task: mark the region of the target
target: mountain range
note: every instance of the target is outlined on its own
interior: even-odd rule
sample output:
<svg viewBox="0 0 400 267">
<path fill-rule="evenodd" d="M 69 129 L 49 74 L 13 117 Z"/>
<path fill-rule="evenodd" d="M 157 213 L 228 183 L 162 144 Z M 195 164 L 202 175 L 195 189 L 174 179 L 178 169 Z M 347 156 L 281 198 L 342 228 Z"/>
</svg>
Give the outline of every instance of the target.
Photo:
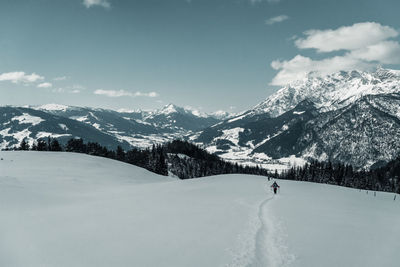
<svg viewBox="0 0 400 267">
<path fill-rule="evenodd" d="M 55 137 L 63 142 L 74 137 L 80 137 L 87 141 L 95 141 L 114 149 L 118 144 L 124 148 L 137 147 L 143 148 L 174 139 L 187 139 L 228 160 L 246 164 L 258 164 L 272 169 L 287 168 L 288 165 L 301 164 L 313 159 L 347 163 L 359 168 L 377 167 L 400 154 L 400 71 L 379 68 L 374 72 L 356 71 L 343 71 L 322 77 L 310 72 L 305 79 L 293 82 L 282 88 L 259 104 L 237 115 L 221 112 L 214 114 L 205 114 L 195 110 L 180 107 L 170 104 L 160 109 L 152 111 L 117 111 L 97 108 L 77 107 L 52 104 L 40 106 L 19 107 L 11 106 L 0 107 L 0 149 L 9 148 L 17 145 L 25 138 L 31 145 L 36 138 Z"/>
<path fill-rule="evenodd" d="M 24 138 L 30 145 L 38 138 L 52 137 L 64 142 L 71 138 L 82 138 L 86 141 L 94 141 L 110 148 L 114 148 L 119 145 L 126 149 L 133 147 L 146 148 L 156 143 L 160 143 L 176 139 L 181 139 L 221 121 L 220 117 L 204 114 L 197 111 L 179 107 L 169 104 L 161 109 L 153 111 L 117 111 L 105 109 L 69 106 L 54 104 L 49 104 L 40 106 L 20 107 L 8 106 L 0 107 L 0 149 L 16 147 Z"/>
<path fill-rule="evenodd" d="M 390 70 L 380 68 L 373 72 L 351 71 L 347 72 L 343 71 L 322 77 L 310 73 L 307 78 L 292 83 L 284 87 L 253 108 L 223 122 L 212 126 L 204 130 L 192 140 L 206 146 L 208 151 L 219 154 L 222 158 L 249 163 L 271 164 L 278 163 L 303 164 L 305 160 L 313 159 L 347 163 L 359 168 L 369 168 L 390 160 L 397 156 L 400 152 L 400 71 Z"/>
</svg>

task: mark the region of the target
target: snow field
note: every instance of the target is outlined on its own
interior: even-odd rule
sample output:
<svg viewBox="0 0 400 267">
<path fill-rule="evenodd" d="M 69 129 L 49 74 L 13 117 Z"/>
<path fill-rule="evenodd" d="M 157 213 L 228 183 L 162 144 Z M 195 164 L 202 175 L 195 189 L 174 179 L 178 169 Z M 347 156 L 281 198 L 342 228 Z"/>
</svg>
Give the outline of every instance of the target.
<svg viewBox="0 0 400 267">
<path fill-rule="evenodd" d="M 0 215 L 0 266 L 231 266 L 261 266 L 265 267 L 288 266 L 302 267 L 371 266 L 398 267 L 397 254 L 400 249 L 400 198 L 393 202 L 393 194 L 378 192 L 375 197 L 373 193 L 334 186 L 304 182 L 278 181 L 281 188 L 279 195 L 273 195 L 265 177 L 241 175 L 224 175 L 184 181 L 156 175 L 138 167 L 103 158 L 71 153 L 19 151 L 15 152 L 0 152 Z"/>
<path fill-rule="evenodd" d="M 295 255 L 295 260 L 290 266 L 324 267 L 335 266 L 355 266 L 374 267 L 379 266 L 392 267 L 399 266 L 397 259 L 398 251 L 400 251 L 400 205 L 400 201 L 393 201 L 394 194 L 390 193 L 377 192 L 375 198 L 372 192 L 366 195 L 366 191 L 322 184 L 317 184 L 304 182 L 278 181 L 281 187 L 281 192 L 268 206 L 270 214 L 276 217 L 282 226 L 287 237 L 286 241 L 290 252 Z"/>
<path fill-rule="evenodd" d="M 253 243 L 253 237 L 246 235 L 249 220 L 261 201 L 265 198 L 265 191 L 259 185 L 264 183 L 264 178 L 251 176 L 231 175 L 183 181 L 156 175 L 137 167 L 112 160 L 73 153 L 35 152 L 0 152 L 1 157 L 0 190 L 0 266 L 225 266 L 238 252 L 239 235 L 243 235 L 249 245 Z"/>
</svg>

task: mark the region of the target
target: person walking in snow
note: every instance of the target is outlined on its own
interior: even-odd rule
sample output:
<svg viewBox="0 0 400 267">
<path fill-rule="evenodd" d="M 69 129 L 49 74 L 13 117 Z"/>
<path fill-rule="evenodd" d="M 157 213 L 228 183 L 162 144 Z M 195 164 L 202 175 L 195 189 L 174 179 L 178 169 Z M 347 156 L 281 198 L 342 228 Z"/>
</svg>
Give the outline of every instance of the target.
<svg viewBox="0 0 400 267">
<path fill-rule="evenodd" d="M 276 183 L 276 182 L 275 180 L 274 182 L 271 186 L 272 189 L 273 187 L 274 194 L 276 194 L 278 189 L 279 188 L 281 187 Z"/>
</svg>

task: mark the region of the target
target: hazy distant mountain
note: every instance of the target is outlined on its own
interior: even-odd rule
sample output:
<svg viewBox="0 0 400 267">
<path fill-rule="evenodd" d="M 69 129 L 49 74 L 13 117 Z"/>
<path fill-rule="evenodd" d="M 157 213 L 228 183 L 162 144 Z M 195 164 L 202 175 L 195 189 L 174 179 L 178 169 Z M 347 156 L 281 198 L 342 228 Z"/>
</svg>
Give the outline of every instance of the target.
<svg viewBox="0 0 400 267">
<path fill-rule="evenodd" d="M 198 131 L 215 124 L 220 121 L 214 117 L 199 112 L 195 110 L 191 110 L 179 107 L 172 104 L 169 104 L 162 108 L 162 109 L 151 112 L 143 117 L 143 121 L 150 123 L 162 129 L 166 129 L 175 131 L 178 130 L 193 131 Z"/>
<path fill-rule="evenodd" d="M 117 111 L 95 108 L 69 106 L 53 104 L 31 107 L 1 107 L 2 117 L 0 128 L 0 148 L 12 147 L 18 144 L 25 138 L 32 143 L 34 139 L 50 136 L 60 138 L 64 141 L 72 137 L 81 137 L 86 140 L 96 141 L 108 147 L 114 147 L 121 145 L 126 148 L 133 147 L 148 147 L 155 143 L 160 143 L 192 134 L 196 131 L 206 128 L 220 121 L 212 116 L 186 109 L 170 104 L 157 111 Z M 64 131 L 59 125 L 66 125 L 69 131 Z"/>
<path fill-rule="evenodd" d="M 215 118 L 219 120 L 223 120 L 228 119 L 235 116 L 237 114 L 228 112 L 227 111 L 219 110 L 220 111 L 216 111 L 208 115 L 210 115 L 210 116 Z"/>
</svg>

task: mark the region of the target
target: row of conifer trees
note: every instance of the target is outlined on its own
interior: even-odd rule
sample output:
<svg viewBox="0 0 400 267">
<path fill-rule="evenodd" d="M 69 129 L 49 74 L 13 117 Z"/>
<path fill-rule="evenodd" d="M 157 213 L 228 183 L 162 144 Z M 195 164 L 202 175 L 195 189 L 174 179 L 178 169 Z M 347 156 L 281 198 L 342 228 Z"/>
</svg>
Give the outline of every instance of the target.
<svg viewBox="0 0 400 267">
<path fill-rule="evenodd" d="M 19 146 L 18 150 L 55 151 L 61 151 L 82 153 L 114 159 L 138 166 L 161 175 L 167 175 L 172 174 L 182 179 L 186 179 L 221 174 L 233 174 L 235 173 L 271 176 L 282 179 L 323 183 L 355 188 L 378 191 L 396 192 L 400 194 L 400 156 L 382 167 L 371 170 L 356 170 L 350 165 L 339 163 L 312 161 L 303 166 L 293 167 L 286 171 L 280 172 L 270 173 L 265 169 L 258 167 L 243 166 L 225 161 L 218 157 L 197 146 L 186 141 L 176 140 L 160 145 L 154 145 L 150 148 L 146 149 L 131 149 L 127 151 L 118 146 L 116 150 L 111 150 L 95 142 L 90 142 L 86 143 L 81 139 L 71 139 L 64 145 L 60 144 L 58 140 L 50 137 L 46 139 L 40 139 L 34 142 L 31 147 L 24 139 Z"/>
<path fill-rule="evenodd" d="M 120 145 L 115 150 L 111 150 L 95 142 L 89 142 L 85 143 L 84 140 L 74 138 L 67 141 L 65 145 L 61 145 L 56 139 L 50 137 L 46 139 L 40 139 L 34 142 L 31 147 L 24 139 L 21 143 L 18 149 L 23 150 L 50 151 L 61 151 L 83 153 L 91 155 L 104 157 L 121 161 L 141 167 L 158 174 L 163 175 L 167 175 L 172 174 L 182 179 L 194 178 L 214 175 L 239 173 L 243 174 L 268 175 L 268 171 L 257 166 L 253 167 L 247 166 L 243 166 L 225 161 L 218 157 L 197 146 L 186 141 L 176 140 L 160 145 L 154 145 L 150 148 L 144 149 L 140 149 L 132 148 L 126 152 Z"/>
<path fill-rule="evenodd" d="M 275 177 L 282 179 L 313 182 L 330 184 L 368 190 L 378 191 L 395 192 L 400 193 L 400 156 L 382 167 L 370 170 L 356 170 L 350 165 L 346 165 L 341 163 L 323 162 L 313 161 L 302 166 L 298 167 L 293 167 L 286 171 L 279 173 L 281 174 L 275 173 Z"/>
</svg>

